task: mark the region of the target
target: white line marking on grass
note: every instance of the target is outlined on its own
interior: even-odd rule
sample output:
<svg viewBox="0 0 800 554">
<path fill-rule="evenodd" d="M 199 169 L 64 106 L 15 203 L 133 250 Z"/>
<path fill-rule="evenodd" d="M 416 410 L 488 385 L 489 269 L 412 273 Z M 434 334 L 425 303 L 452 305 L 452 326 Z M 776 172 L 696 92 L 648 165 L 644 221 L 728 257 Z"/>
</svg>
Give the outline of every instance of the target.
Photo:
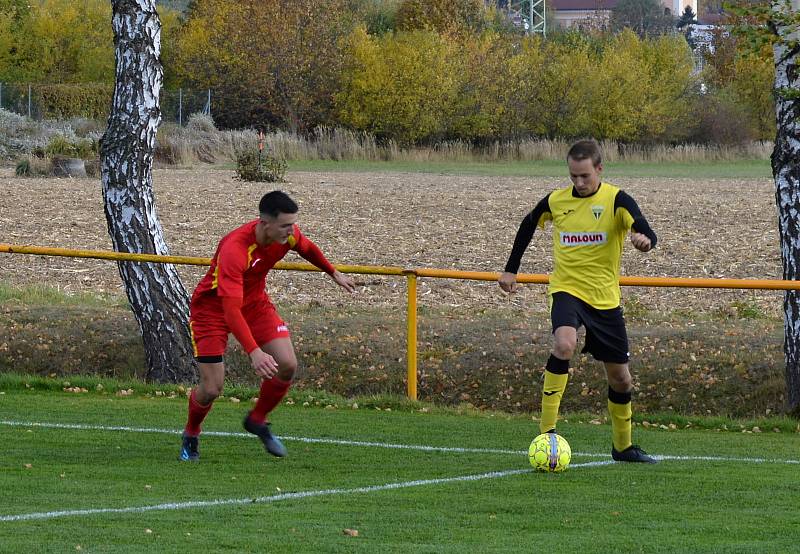
<svg viewBox="0 0 800 554">
<path fill-rule="evenodd" d="M 315 497 L 377 492 L 415 487 L 484 480 L 531 473 L 535 471 L 531 468 L 490 472 L 463 476 L 402 482 L 343 489 L 329 489 L 305 491 L 250 498 L 219 499 L 204 501 L 192 501 L 123 508 L 102 508 L 54 511 L 0 516 L 0 522 L 12 522 L 51 519 L 62 517 L 109 514 L 143 513 L 153 511 L 164 511 L 221 506 L 273 503 L 288 500 L 296 500 Z M 592 467 L 614 463 L 610 461 L 598 461 L 579 464 L 571 464 L 570 468 Z"/>
<path fill-rule="evenodd" d="M 800 464 L 800 460 L 788 459 L 755 458 L 749 457 L 735 457 L 713 456 L 690 456 L 668 455 L 655 455 L 653 456 L 659 460 L 695 461 L 725 461 L 756 463 L 768 463 L 791 464 Z"/>
<path fill-rule="evenodd" d="M 500 449 L 452 447 L 444 447 L 424 445 L 416 445 L 335 439 L 283 436 L 279 436 L 284 440 L 315 444 L 326 444 L 426 451 L 437 452 L 478 453 L 520 455 L 527 455 L 527 451 Z M 109 426 L 82 424 L 73 424 L 0 420 L 0 425 L 20 427 L 38 427 L 42 428 L 130 432 L 166 434 L 174 435 L 181 434 L 180 430 L 157 428 L 143 428 L 123 426 Z M 800 466 L 800 460 L 767 458 L 742 457 L 658 455 L 653 454 L 654 458 L 661 460 L 692 461 L 712 461 L 758 463 L 796 464 Z M 203 436 L 235 437 L 252 439 L 256 437 L 248 433 L 236 432 L 204 431 Z M 609 458 L 610 454 L 593 453 L 572 451 L 573 456 L 596 458 Z"/>
<path fill-rule="evenodd" d="M 442 452 L 507 454 L 520 455 L 527 455 L 527 451 L 480 448 L 443 447 L 424 445 L 414 445 L 320 438 L 295 437 L 282 435 L 278 437 L 282 440 L 321 444 L 329 444 L 349 446 L 357 446 Z M 154 433 L 178 435 L 183 431 L 173 429 L 141 428 L 121 426 L 109 426 L 78 424 L 48 423 L 0 420 L 0 425 L 63 429 L 110 431 L 120 431 L 142 433 Z M 213 436 L 232 437 L 257 438 L 249 433 L 233 432 L 203 431 L 203 436 Z"/>
</svg>

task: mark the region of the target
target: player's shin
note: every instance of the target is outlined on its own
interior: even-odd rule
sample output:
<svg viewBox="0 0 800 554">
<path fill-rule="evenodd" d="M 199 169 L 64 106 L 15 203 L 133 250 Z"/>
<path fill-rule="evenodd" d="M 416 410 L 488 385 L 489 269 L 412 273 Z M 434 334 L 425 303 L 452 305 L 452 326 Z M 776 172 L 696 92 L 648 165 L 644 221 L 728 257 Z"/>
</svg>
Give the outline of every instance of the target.
<svg viewBox="0 0 800 554">
<path fill-rule="evenodd" d="M 568 377 L 569 360 L 563 360 L 558 358 L 551 354 L 546 366 L 544 377 L 540 429 L 542 433 L 555 429 L 559 410 L 560 402 L 567 385 Z"/>
<path fill-rule="evenodd" d="M 615 391 L 609 387 L 608 392 L 608 410 L 611 418 L 612 430 L 612 439 L 614 447 L 617 451 L 621 452 L 632 445 L 632 426 L 631 422 L 632 414 L 631 392 L 621 393 Z"/>
<path fill-rule="evenodd" d="M 196 399 L 196 393 L 197 389 L 195 387 L 190 394 L 188 402 L 188 417 L 186 426 L 184 432 L 187 436 L 191 436 L 195 437 L 199 435 L 201 431 L 201 425 L 206 416 L 213 406 L 213 402 L 211 402 L 206 405 L 199 404 Z"/>
<path fill-rule="evenodd" d="M 276 377 L 263 380 L 260 389 L 259 397 L 254 408 L 250 413 L 250 420 L 255 423 L 260 424 L 264 423 L 267 415 L 277 406 L 286 395 L 291 385 L 291 381 L 284 381 Z"/>
</svg>

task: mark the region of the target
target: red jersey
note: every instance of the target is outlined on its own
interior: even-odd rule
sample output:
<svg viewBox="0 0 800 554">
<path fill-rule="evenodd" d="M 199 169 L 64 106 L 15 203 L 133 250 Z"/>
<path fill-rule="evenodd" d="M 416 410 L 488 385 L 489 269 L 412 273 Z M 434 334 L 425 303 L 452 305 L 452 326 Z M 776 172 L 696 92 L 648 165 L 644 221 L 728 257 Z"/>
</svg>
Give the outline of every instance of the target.
<svg viewBox="0 0 800 554">
<path fill-rule="evenodd" d="M 268 298 L 265 288 L 267 275 L 277 262 L 284 258 L 289 250 L 294 250 L 304 258 L 330 275 L 336 270 L 314 243 L 303 235 L 298 226 L 294 225 L 293 231 L 286 243 L 272 243 L 261 247 L 256 241 L 255 228 L 259 220 L 255 220 L 245 224 L 226 235 L 220 242 L 215 253 L 209 270 L 199 283 L 192 296 L 192 303 L 202 299 L 209 299 L 215 297 L 226 297 L 241 298 L 244 306 L 261 299 Z"/>
</svg>

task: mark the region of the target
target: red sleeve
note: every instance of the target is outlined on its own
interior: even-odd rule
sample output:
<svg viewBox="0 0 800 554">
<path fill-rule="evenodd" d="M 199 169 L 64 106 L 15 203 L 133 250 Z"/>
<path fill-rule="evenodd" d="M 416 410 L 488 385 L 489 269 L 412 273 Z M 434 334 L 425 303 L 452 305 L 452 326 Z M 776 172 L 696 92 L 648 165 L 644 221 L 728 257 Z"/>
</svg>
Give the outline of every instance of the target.
<svg viewBox="0 0 800 554">
<path fill-rule="evenodd" d="M 225 322 L 248 354 L 259 347 L 255 340 L 249 327 L 241 312 L 242 302 L 242 297 L 234 297 L 224 296 L 221 298 Z"/>
<path fill-rule="evenodd" d="M 334 266 L 329 262 L 317 245 L 303 235 L 299 228 L 295 226 L 295 236 L 296 243 L 292 248 L 305 259 L 317 267 L 321 269 L 330 275 L 336 271 Z"/>
<path fill-rule="evenodd" d="M 218 297 L 243 297 L 243 291 L 244 273 L 248 264 L 248 254 L 247 249 L 235 241 L 226 241 L 220 248 L 217 254 L 216 283 Z"/>
</svg>

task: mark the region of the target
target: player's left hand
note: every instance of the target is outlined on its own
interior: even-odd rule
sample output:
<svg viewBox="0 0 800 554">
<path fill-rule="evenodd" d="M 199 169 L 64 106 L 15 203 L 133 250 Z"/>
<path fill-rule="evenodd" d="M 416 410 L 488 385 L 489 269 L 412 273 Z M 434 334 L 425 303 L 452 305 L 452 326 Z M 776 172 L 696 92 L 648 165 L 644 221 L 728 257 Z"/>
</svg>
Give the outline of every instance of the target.
<svg viewBox="0 0 800 554">
<path fill-rule="evenodd" d="M 630 237 L 631 242 L 634 247 L 638 250 L 644 252 L 648 252 L 652 247 L 651 240 L 644 234 L 632 231 Z"/>
<path fill-rule="evenodd" d="M 337 270 L 331 275 L 332 279 L 340 286 L 350 293 L 355 293 L 355 284 L 353 280 L 348 276 L 346 276 Z"/>
</svg>

